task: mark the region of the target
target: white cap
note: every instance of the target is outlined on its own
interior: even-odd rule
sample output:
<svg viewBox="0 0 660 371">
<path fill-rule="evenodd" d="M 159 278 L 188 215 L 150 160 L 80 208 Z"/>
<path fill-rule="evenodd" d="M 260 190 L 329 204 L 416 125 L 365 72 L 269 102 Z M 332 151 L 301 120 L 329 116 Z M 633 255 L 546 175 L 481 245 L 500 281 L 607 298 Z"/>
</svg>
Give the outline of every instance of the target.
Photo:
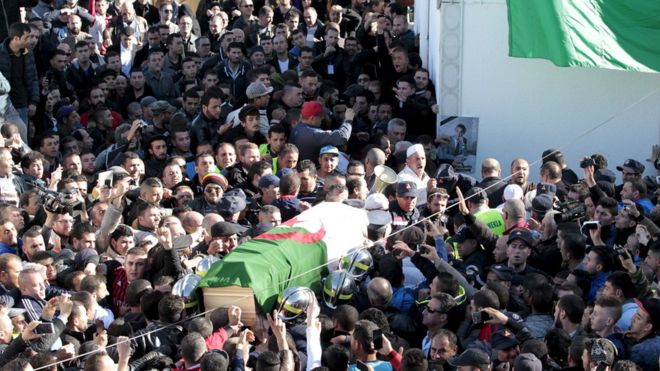
<svg viewBox="0 0 660 371">
<path fill-rule="evenodd" d="M 412 155 L 416 153 L 421 154 L 425 154 L 423 146 L 420 144 L 415 144 L 407 148 L 406 152 L 406 156 L 407 158 L 412 156 Z"/>
<path fill-rule="evenodd" d="M 390 224 L 392 221 L 392 217 L 388 211 L 380 210 L 373 210 L 367 212 L 367 216 L 369 221 L 369 224 L 382 226 Z"/>
<path fill-rule="evenodd" d="M 522 199 L 524 193 L 522 189 L 519 185 L 515 184 L 510 184 L 505 187 L 505 188 L 503 192 L 503 197 L 506 202 L 506 200 L 515 199 Z"/>
<path fill-rule="evenodd" d="M 367 211 L 374 210 L 388 210 L 389 204 L 386 196 L 381 193 L 371 193 L 367 198 L 365 202 L 364 207 Z"/>
</svg>

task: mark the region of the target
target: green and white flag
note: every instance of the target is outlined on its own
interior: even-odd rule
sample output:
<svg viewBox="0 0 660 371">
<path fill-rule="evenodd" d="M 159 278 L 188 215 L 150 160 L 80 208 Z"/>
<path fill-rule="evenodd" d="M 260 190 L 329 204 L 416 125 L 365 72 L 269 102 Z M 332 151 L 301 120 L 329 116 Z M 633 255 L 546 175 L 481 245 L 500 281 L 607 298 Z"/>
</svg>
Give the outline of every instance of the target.
<svg viewBox="0 0 660 371">
<path fill-rule="evenodd" d="M 306 286 L 320 293 L 320 281 L 327 271 L 338 267 L 338 259 L 351 249 L 361 245 L 364 239 L 368 222 L 365 211 L 344 204 L 324 202 L 279 226 L 239 246 L 221 261 L 214 264 L 196 287 L 203 288 L 235 286 L 252 288 L 257 304 L 267 312 L 275 306 L 277 298 L 288 286 Z"/>
<path fill-rule="evenodd" d="M 558 66 L 595 67 L 646 72 L 660 72 L 660 1 L 654 0 L 508 0 L 509 38 L 509 55 L 513 57 L 536 58 L 548 59 Z"/>
</svg>

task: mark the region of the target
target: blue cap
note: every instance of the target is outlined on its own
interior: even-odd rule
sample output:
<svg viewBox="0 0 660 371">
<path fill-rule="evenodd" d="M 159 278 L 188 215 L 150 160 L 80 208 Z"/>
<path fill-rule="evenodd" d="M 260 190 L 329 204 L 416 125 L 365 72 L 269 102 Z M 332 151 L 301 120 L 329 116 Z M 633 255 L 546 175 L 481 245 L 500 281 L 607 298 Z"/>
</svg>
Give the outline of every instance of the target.
<svg viewBox="0 0 660 371">
<path fill-rule="evenodd" d="M 321 148 L 319 155 L 320 156 L 326 154 L 332 154 L 338 156 L 339 156 L 339 151 L 336 147 L 328 145 Z"/>
<path fill-rule="evenodd" d="M 267 188 L 274 185 L 274 186 L 279 187 L 280 181 L 279 177 L 278 177 L 274 175 L 265 175 L 260 178 L 258 186 L 260 188 Z"/>
</svg>

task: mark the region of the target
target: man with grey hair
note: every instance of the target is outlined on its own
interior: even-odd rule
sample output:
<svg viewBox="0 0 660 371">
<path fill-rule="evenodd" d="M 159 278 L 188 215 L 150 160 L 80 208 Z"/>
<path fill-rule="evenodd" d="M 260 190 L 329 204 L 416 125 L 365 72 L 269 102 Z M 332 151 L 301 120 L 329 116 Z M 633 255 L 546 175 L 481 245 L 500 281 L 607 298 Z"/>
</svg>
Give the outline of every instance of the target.
<svg viewBox="0 0 660 371">
<path fill-rule="evenodd" d="M 17 308 L 22 308 L 26 310 L 25 317 L 28 322 L 40 320 L 39 319 L 46 304 L 46 287 L 45 283 L 46 277 L 46 267 L 42 265 L 34 263 L 25 263 L 22 269 L 18 276 L 18 286 L 20 293 L 20 297 L 15 306 Z"/>
<path fill-rule="evenodd" d="M 547 213 L 543 218 L 540 225 L 540 237 L 539 242 L 533 251 L 533 255 L 529 257 L 528 262 L 530 265 L 542 271 L 551 276 L 553 276 L 562 269 L 562 259 L 561 252 L 558 246 L 557 237 L 557 226 L 554 217 L 560 211 L 552 210 Z"/>
<path fill-rule="evenodd" d="M 365 174 L 365 178 L 367 182 L 367 187 L 370 189 L 375 181 L 375 177 L 374 172 L 375 167 L 379 165 L 384 165 L 386 160 L 386 156 L 384 152 L 380 149 L 374 147 L 369 150 L 366 155 L 364 160 Z"/>
<path fill-rule="evenodd" d="M 393 118 L 388 122 L 387 127 L 387 136 L 390 140 L 392 145 L 394 145 L 398 142 L 404 140 L 406 136 L 407 126 L 406 122 L 402 119 L 398 118 Z"/>
</svg>

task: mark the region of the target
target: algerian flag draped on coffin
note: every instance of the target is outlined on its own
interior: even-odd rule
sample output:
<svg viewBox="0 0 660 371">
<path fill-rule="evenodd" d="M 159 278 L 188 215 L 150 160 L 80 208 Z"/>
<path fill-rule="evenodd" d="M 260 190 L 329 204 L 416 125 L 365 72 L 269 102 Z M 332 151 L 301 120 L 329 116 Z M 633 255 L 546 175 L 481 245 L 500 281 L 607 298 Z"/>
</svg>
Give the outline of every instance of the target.
<svg viewBox="0 0 660 371">
<path fill-rule="evenodd" d="M 344 204 L 332 202 L 324 202 L 302 213 L 297 217 L 239 246 L 221 261 L 214 264 L 196 287 L 204 289 L 237 286 L 251 289 L 257 304 L 265 311 L 272 310 L 278 297 L 288 286 L 304 286 L 319 291 L 321 278 L 328 269 L 335 269 L 338 265 L 338 259 L 351 249 L 362 245 L 365 237 L 368 220 L 365 211 Z M 241 304 L 224 302 L 222 306 L 226 304 Z M 205 297 L 208 290 L 204 290 Z"/>
<path fill-rule="evenodd" d="M 508 0 L 509 36 L 509 54 L 513 57 L 538 58 L 548 59 L 558 66 L 596 67 L 647 72 L 660 72 L 660 1 L 656 0 Z"/>
</svg>

